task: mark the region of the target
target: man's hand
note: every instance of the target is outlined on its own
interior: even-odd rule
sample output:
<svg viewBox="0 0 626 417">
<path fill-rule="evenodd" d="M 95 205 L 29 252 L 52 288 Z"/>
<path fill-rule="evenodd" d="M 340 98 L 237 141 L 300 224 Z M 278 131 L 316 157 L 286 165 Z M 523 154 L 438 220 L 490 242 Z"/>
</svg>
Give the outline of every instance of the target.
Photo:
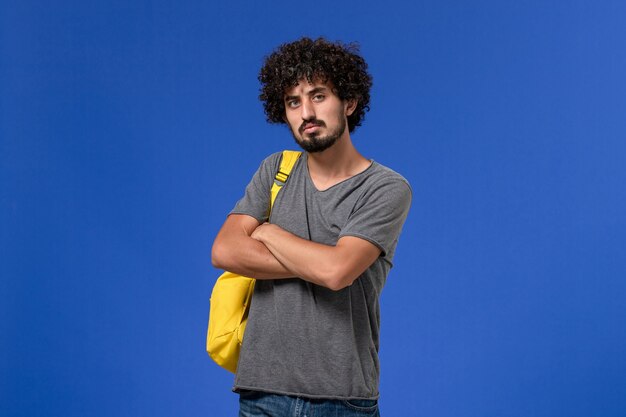
<svg viewBox="0 0 626 417">
<path fill-rule="evenodd" d="M 271 230 L 268 230 L 274 227 L 279 227 L 270 223 L 266 222 L 266 223 L 261 224 L 257 227 L 256 227 L 252 233 L 251 238 L 252 238 L 260 242 L 263 242 L 263 234 L 267 232 L 267 233 L 271 233 Z"/>
</svg>

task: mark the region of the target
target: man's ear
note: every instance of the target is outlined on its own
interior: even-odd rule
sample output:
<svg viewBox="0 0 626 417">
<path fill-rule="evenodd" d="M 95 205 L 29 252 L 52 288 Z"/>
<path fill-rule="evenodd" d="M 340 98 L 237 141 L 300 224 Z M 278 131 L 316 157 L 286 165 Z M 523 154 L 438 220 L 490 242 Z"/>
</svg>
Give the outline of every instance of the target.
<svg viewBox="0 0 626 417">
<path fill-rule="evenodd" d="M 355 110 L 359 101 L 356 99 L 348 99 L 350 100 L 346 100 L 344 104 L 345 108 L 345 112 L 346 116 L 350 116 Z"/>
</svg>

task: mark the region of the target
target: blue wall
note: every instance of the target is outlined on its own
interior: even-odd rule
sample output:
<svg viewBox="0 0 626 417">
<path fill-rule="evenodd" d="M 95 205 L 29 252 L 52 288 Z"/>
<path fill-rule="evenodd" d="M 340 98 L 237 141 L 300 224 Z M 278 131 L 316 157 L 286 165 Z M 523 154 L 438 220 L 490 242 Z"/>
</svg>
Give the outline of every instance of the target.
<svg viewBox="0 0 626 417">
<path fill-rule="evenodd" d="M 210 290 L 219 272 L 210 267 L 209 254 L 213 237 L 261 159 L 269 153 L 295 146 L 284 127 L 267 125 L 258 98 L 257 72 L 264 56 L 280 43 L 306 35 L 360 43 L 375 80 L 370 114 L 353 139 L 363 154 L 399 171 L 413 184 L 414 201 L 383 296 L 381 409 L 385 416 L 469 417 L 474 416 L 625 416 L 626 408 L 626 5 L 620 1 L 465 2 L 453 1 L 318 3 L 162 1 L 6 1 L 0 7 L 0 416 L 235 416 L 237 396 L 229 392 L 233 377 L 213 364 L 203 352 Z"/>
</svg>

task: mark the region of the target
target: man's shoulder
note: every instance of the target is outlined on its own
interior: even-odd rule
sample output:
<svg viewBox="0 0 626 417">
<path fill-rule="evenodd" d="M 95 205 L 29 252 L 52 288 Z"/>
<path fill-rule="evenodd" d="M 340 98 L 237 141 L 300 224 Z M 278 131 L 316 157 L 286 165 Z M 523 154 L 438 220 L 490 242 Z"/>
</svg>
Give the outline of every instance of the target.
<svg viewBox="0 0 626 417">
<path fill-rule="evenodd" d="M 259 169 L 261 173 L 265 174 L 267 173 L 273 175 L 278 171 L 283 153 L 283 151 L 277 151 L 279 152 L 274 152 L 270 154 L 261 160 Z"/>
<path fill-rule="evenodd" d="M 411 187 L 409 181 L 402 175 L 396 171 L 376 161 L 373 161 L 370 175 L 372 180 L 373 180 L 377 183 L 382 182 L 380 183 L 397 184 L 399 185 L 404 184 L 411 192 Z"/>
<path fill-rule="evenodd" d="M 299 152 L 301 151 L 283 150 L 281 151 L 273 152 L 264 158 L 261 163 L 262 165 L 266 165 L 272 167 L 278 168 L 279 165 L 284 153 L 287 152 Z"/>
</svg>

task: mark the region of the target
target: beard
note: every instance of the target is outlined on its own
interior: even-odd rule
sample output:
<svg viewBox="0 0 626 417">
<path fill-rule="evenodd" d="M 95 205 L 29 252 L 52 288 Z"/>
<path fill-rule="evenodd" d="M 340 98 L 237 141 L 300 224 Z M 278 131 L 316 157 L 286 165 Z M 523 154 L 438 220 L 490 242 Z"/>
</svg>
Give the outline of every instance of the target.
<svg viewBox="0 0 626 417">
<path fill-rule="evenodd" d="M 325 136 L 320 136 L 318 133 L 306 134 L 308 139 L 304 139 L 304 125 L 313 123 L 321 127 L 326 127 L 326 123 L 321 120 L 315 119 L 305 121 L 298 130 L 298 134 L 291 128 L 292 134 L 297 144 L 305 151 L 309 153 L 314 153 L 321 152 L 329 148 L 336 143 L 338 139 L 342 136 L 346 128 L 346 121 L 342 111 L 339 118 L 339 123 L 335 129 L 331 131 Z"/>
</svg>

